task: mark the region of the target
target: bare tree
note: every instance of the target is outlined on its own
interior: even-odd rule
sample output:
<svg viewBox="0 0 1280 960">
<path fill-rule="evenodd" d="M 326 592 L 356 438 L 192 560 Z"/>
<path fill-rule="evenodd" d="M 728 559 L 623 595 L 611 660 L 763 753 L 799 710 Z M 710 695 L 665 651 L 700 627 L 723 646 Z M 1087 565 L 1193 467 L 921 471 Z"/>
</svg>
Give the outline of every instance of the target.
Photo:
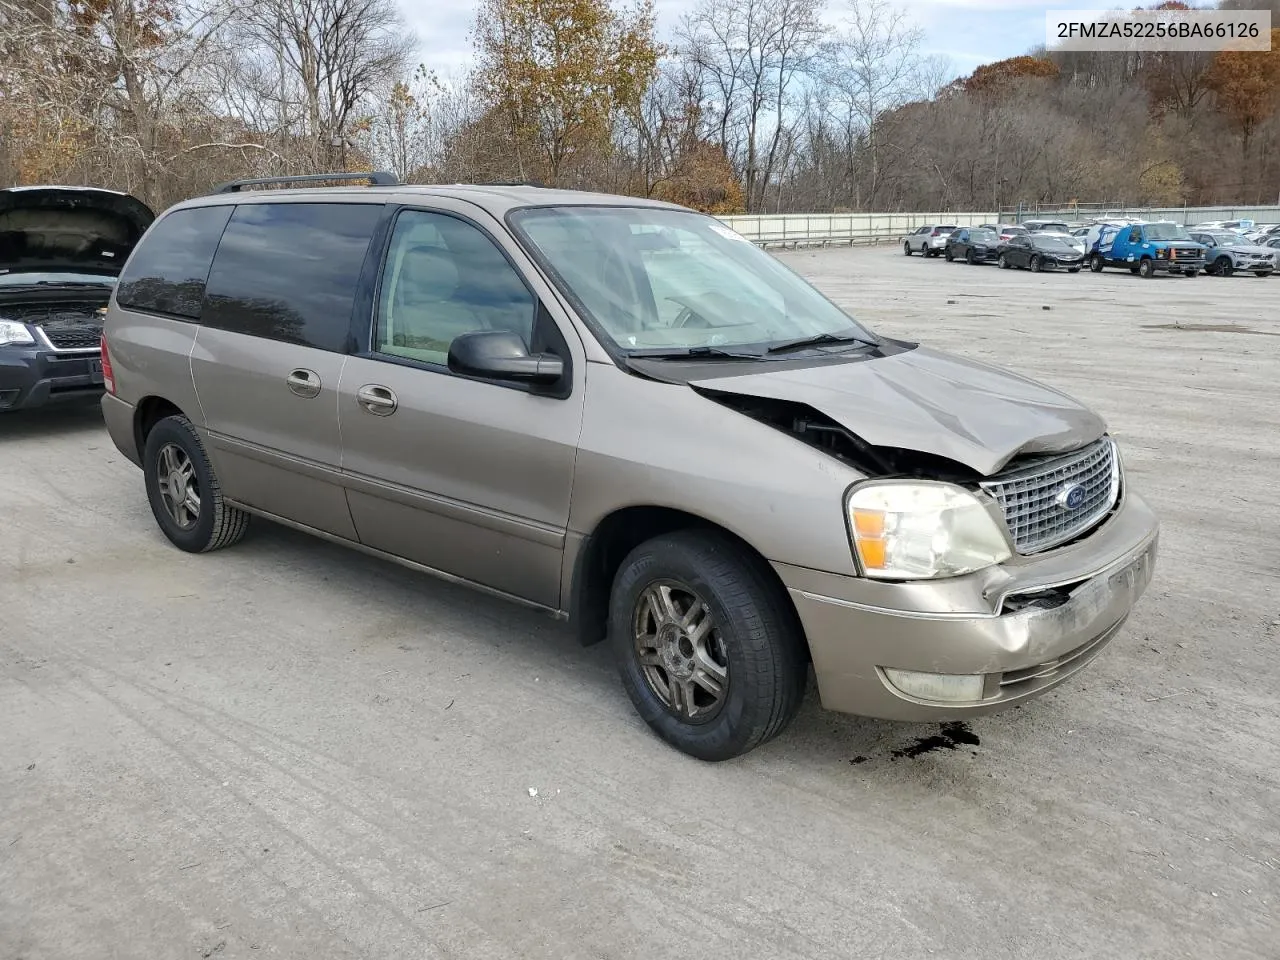
<svg viewBox="0 0 1280 960">
<path fill-rule="evenodd" d="M 393 0 L 258 0 L 246 6 L 240 26 L 245 41 L 244 76 L 258 98 L 273 106 L 279 123 L 294 136 L 309 144 L 316 165 L 336 162 L 346 167 L 348 148 L 357 132 L 353 124 L 379 90 L 387 90 L 407 72 L 415 42 L 407 31 Z"/>
<path fill-rule="evenodd" d="M 923 34 L 903 10 L 894 7 L 886 0 L 849 0 L 849 13 L 843 29 L 825 50 L 823 78 L 831 109 L 851 142 L 863 141 L 865 162 L 869 165 L 866 194 L 853 198 L 855 206 L 875 208 L 879 195 L 882 164 L 882 149 L 878 120 L 886 112 L 921 94 L 928 96 L 937 91 L 926 89 L 937 81 L 937 64 L 923 61 L 918 54 Z"/>
<path fill-rule="evenodd" d="M 821 20 L 825 0 L 705 0 L 684 19 L 676 34 L 676 47 L 702 81 L 708 119 L 722 150 L 739 163 L 750 209 L 760 209 L 786 150 L 785 145 L 795 139 L 796 117 L 792 109 L 813 68 L 824 31 Z"/>
</svg>

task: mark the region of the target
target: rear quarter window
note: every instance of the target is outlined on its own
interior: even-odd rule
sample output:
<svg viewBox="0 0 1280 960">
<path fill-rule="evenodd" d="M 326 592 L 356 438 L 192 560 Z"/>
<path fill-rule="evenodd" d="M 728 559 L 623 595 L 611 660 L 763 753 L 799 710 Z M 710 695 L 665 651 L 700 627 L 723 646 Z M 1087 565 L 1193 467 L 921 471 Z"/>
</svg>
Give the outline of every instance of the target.
<svg viewBox="0 0 1280 960">
<path fill-rule="evenodd" d="M 384 209 L 383 204 L 319 203 L 260 203 L 238 205 L 224 232 L 207 283 L 203 320 L 205 326 L 342 353 L 348 342 L 354 300 L 371 237 Z"/>
<path fill-rule="evenodd" d="M 228 205 L 180 209 L 162 217 L 143 238 L 127 262 L 117 285 L 117 304 L 127 309 L 193 320 L 200 319 L 207 280 L 215 251 L 234 208 Z"/>
</svg>

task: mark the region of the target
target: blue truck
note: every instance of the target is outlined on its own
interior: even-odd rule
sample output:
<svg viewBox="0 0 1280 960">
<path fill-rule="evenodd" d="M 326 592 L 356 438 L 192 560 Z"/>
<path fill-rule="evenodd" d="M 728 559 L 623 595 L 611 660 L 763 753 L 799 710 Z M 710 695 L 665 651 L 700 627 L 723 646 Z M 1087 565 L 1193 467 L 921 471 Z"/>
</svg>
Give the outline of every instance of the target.
<svg viewBox="0 0 1280 960">
<path fill-rule="evenodd" d="M 1087 254 L 1091 272 L 1099 273 L 1106 267 L 1122 267 L 1145 278 L 1150 278 L 1160 272 L 1194 277 L 1206 267 L 1207 247 L 1194 241 L 1183 226 L 1170 222 L 1102 225 Z"/>
</svg>

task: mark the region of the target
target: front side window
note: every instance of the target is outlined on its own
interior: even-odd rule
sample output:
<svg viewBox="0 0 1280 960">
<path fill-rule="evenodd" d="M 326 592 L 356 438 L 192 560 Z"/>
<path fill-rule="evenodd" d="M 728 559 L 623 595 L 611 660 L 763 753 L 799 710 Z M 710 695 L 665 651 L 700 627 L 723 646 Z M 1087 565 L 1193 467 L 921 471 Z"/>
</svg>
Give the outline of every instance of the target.
<svg viewBox="0 0 1280 960">
<path fill-rule="evenodd" d="M 236 207 L 223 235 L 208 280 L 203 318 L 205 326 L 337 352 L 345 352 L 350 337 L 351 317 L 359 279 L 373 231 L 384 209 L 380 204 L 322 203 L 276 203 L 243 204 Z"/>
<path fill-rule="evenodd" d="M 873 336 L 809 284 L 745 238 L 713 218 L 690 212 L 657 208 L 564 206 L 522 209 L 509 216 L 518 234 L 556 274 L 558 282 L 617 349 L 628 351 L 750 346 L 762 349 L 803 338 L 825 336 L 875 341 Z"/>
<path fill-rule="evenodd" d="M 127 309 L 188 319 L 199 319 L 212 259 L 233 209 L 231 205 L 183 208 L 163 216 L 145 235 L 125 265 L 117 287 L 117 304 Z"/>
<path fill-rule="evenodd" d="M 456 217 L 434 212 L 407 210 L 400 214 L 395 224 L 381 282 L 373 346 L 376 352 L 444 366 L 452 340 L 466 333 L 497 330 L 514 332 L 530 347 L 536 313 L 536 300 L 517 272 L 492 240 L 476 227 Z"/>
</svg>

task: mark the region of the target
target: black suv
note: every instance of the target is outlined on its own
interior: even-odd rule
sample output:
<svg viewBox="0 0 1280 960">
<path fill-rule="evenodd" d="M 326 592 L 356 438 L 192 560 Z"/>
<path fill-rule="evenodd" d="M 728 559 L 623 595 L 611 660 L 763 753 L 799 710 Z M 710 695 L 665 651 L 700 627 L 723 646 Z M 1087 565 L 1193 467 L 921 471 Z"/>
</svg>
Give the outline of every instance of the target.
<svg viewBox="0 0 1280 960">
<path fill-rule="evenodd" d="M 155 217 L 144 203 L 126 194 L 95 188 L 58 186 L 0 189 L 0 413 L 31 408 L 54 402 L 96 398 L 104 391 L 100 346 L 103 315 L 118 274 L 134 245 Z"/>
</svg>

